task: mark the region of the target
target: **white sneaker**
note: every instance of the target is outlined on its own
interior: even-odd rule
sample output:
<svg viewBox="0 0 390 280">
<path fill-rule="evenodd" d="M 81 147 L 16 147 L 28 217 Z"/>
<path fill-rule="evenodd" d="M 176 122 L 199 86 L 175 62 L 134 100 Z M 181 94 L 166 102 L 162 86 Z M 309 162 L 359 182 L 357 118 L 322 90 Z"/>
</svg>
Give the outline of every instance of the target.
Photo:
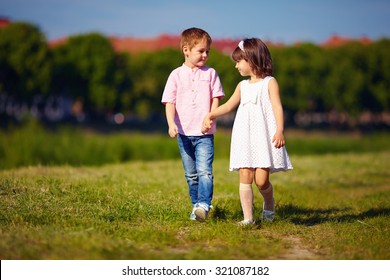
<svg viewBox="0 0 390 280">
<path fill-rule="evenodd" d="M 268 222 L 272 222 L 274 219 L 274 215 L 276 214 L 272 211 L 268 210 L 263 210 L 262 216 L 263 220 L 264 221 Z"/>
<path fill-rule="evenodd" d="M 202 203 L 198 203 L 195 205 L 194 212 L 195 216 L 197 221 L 204 222 L 206 220 L 209 209 L 210 208 L 206 205 Z"/>
<path fill-rule="evenodd" d="M 275 212 L 270 210 L 265 210 L 264 207 L 264 202 L 263 204 L 263 208 L 262 217 L 263 221 L 268 222 L 272 222 L 274 220 L 275 216 Z M 274 204 L 274 199 L 273 201 L 273 206 Z M 274 209 L 274 206 L 273 207 Z"/>
<path fill-rule="evenodd" d="M 237 224 L 240 226 L 246 226 L 255 225 L 256 221 L 255 223 L 255 220 L 250 219 L 246 219 L 246 220 L 241 221 Z"/>
<path fill-rule="evenodd" d="M 195 207 L 194 207 L 190 215 L 190 220 L 196 220 L 195 209 Z"/>
</svg>

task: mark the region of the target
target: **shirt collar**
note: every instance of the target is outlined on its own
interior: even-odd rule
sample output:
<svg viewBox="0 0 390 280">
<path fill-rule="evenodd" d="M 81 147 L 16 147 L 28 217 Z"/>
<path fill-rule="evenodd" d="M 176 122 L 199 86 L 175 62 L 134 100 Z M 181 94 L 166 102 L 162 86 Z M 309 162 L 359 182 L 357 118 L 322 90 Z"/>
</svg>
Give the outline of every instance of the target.
<svg viewBox="0 0 390 280">
<path fill-rule="evenodd" d="M 186 69 L 191 72 L 195 72 L 199 70 L 205 69 L 208 67 L 206 66 L 196 67 L 192 68 L 186 65 L 185 64 L 184 62 L 182 66 Z"/>
</svg>

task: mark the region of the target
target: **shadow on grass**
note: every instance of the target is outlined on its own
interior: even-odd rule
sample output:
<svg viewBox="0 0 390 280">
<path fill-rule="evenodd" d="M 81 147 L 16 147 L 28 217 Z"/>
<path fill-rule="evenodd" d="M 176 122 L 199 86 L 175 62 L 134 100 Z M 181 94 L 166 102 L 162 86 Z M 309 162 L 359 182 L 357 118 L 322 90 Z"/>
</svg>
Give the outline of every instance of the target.
<svg viewBox="0 0 390 280">
<path fill-rule="evenodd" d="M 290 204 L 280 204 L 276 206 L 276 220 L 282 220 L 289 221 L 294 224 L 300 225 L 311 226 L 328 222 L 343 223 L 354 222 L 358 220 L 363 220 L 368 218 L 383 217 L 390 216 L 390 208 L 381 207 L 373 208 L 363 212 L 357 212 L 353 209 L 348 207 L 340 208 L 308 208 Z M 219 221 L 236 220 L 238 221 L 242 219 L 243 214 L 238 200 L 233 201 L 229 200 L 219 200 L 217 204 L 211 212 L 211 218 Z M 257 219 L 261 219 L 261 214 L 262 209 L 260 209 L 255 206 L 254 210 L 254 214 L 260 215 Z"/>
<path fill-rule="evenodd" d="M 241 210 L 240 208 L 236 208 L 236 210 L 232 212 L 231 210 L 226 208 L 226 207 L 217 206 L 213 209 L 212 214 L 213 219 L 220 220 L 236 219 L 239 219 L 242 214 Z"/>
<path fill-rule="evenodd" d="M 305 208 L 296 206 L 291 204 L 282 205 L 277 208 L 277 215 L 282 219 L 290 220 L 294 224 L 310 226 L 328 222 L 350 222 L 358 220 L 362 220 L 366 218 L 372 218 L 380 216 L 390 216 L 390 208 L 374 208 L 357 214 L 351 213 L 351 208 L 331 208 L 325 209 Z"/>
</svg>

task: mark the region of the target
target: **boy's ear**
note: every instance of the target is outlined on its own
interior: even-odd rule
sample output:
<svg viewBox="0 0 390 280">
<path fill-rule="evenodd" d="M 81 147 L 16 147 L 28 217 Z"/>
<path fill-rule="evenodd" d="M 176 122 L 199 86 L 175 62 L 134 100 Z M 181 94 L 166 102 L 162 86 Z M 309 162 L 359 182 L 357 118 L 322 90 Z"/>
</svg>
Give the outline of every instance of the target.
<svg viewBox="0 0 390 280">
<path fill-rule="evenodd" d="M 184 45 L 182 49 L 183 54 L 186 55 L 188 52 L 190 50 L 188 45 Z"/>
</svg>

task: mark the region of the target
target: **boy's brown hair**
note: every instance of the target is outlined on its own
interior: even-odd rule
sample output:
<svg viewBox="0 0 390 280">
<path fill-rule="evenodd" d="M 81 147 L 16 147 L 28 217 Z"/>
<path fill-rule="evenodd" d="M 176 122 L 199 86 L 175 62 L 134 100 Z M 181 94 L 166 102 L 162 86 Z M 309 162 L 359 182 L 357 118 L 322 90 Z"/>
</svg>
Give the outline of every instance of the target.
<svg viewBox="0 0 390 280">
<path fill-rule="evenodd" d="M 197 28 L 193 27 L 185 30 L 181 33 L 181 38 L 180 45 L 181 51 L 183 51 L 183 47 L 188 45 L 189 49 L 191 49 L 197 44 L 203 40 L 206 40 L 208 46 L 211 46 L 212 40 L 209 34 L 205 31 L 199 28 Z"/>
</svg>

